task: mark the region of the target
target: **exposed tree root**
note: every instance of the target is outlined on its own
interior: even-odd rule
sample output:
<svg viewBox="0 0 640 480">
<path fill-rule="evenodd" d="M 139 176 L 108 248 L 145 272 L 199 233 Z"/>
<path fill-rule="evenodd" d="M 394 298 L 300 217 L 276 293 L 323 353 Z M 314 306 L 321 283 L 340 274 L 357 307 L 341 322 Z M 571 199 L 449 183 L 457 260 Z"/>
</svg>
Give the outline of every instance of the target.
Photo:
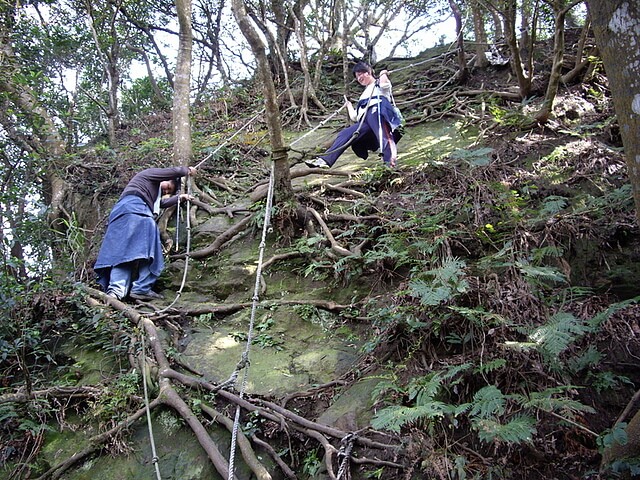
<svg viewBox="0 0 640 480">
<path fill-rule="evenodd" d="M 132 425 L 139 419 L 145 415 L 146 408 L 141 408 L 109 430 L 90 438 L 88 442 L 90 445 L 81 451 L 74 454 L 62 462 L 48 470 L 35 480 L 56 479 L 60 478 L 68 470 L 79 463 L 89 458 L 103 449 L 108 440 Z M 160 399 L 156 399 L 148 404 L 151 409 L 161 404 Z"/>
<path fill-rule="evenodd" d="M 338 442 L 349 441 L 368 449 L 379 449 L 386 452 L 400 450 L 397 445 L 378 442 L 368 438 L 360 431 L 358 436 L 333 427 L 311 421 L 275 403 L 262 399 L 248 400 L 194 375 L 181 373 L 171 367 L 164 351 L 157 328 L 153 321 L 122 302 L 113 299 L 89 287 L 87 301 L 92 305 L 97 305 L 99 299 L 119 310 L 134 323 L 143 329 L 152 358 L 146 361 L 157 365 L 156 379 L 161 391 L 149 405 L 150 409 L 162 404 L 171 407 L 186 421 L 216 470 L 226 479 L 228 474 L 228 462 L 221 454 L 202 422 L 194 413 L 176 389 L 176 385 L 183 387 L 215 392 L 218 399 L 230 405 L 238 406 L 246 412 L 252 412 L 279 425 L 281 429 L 294 430 L 317 441 L 324 449 L 327 472 L 330 478 L 337 479 L 336 473 L 338 448 L 332 443 L 331 438 Z M 66 459 L 43 474 L 40 479 L 59 478 L 69 469 L 100 451 L 110 439 L 130 426 L 145 414 L 146 408 L 141 408 L 109 430 L 90 439 L 90 446 Z M 79 389 L 50 389 L 28 395 L 22 392 L 0 397 L 0 401 L 26 401 L 39 395 L 91 395 L 97 393 L 90 386 Z M 238 444 L 244 459 L 260 480 L 270 480 L 271 476 L 255 456 L 249 440 L 240 433 L 238 437 Z M 277 455 L 270 445 L 254 436 L 251 440 L 270 451 L 287 478 L 296 479 L 295 473 Z M 210 405 L 202 405 L 204 413 L 230 430 L 234 423 Z M 403 466 L 397 463 L 353 457 L 353 461 L 359 463 L 369 463 L 391 467 L 401 470 Z M 326 308 L 334 310 L 347 307 L 331 302 L 314 302 Z M 343 458 L 342 469 L 348 462 Z"/>
<path fill-rule="evenodd" d="M 7 394 L 0 395 L 0 404 L 5 403 L 26 403 L 32 400 L 44 398 L 62 398 L 69 399 L 95 397 L 102 391 L 99 388 L 91 386 L 67 387 L 58 386 L 40 390 L 35 390 L 31 392 L 27 392 L 25 388 L 16 392 Z"/>
<path fill-rule="evenodd" d="M 237 431 L 237 439 L 238 445 L 245 461 L 258 480 L 270 480 L 273 478 L 258 459 L 249 441 L 242 431 Z M 227 417 L 208 405 L 202 404 L 201 406 L 202 410 L 214 420 L 224 426 L 230 433 L 233 431 L 234 421 Z"/>
</svg>

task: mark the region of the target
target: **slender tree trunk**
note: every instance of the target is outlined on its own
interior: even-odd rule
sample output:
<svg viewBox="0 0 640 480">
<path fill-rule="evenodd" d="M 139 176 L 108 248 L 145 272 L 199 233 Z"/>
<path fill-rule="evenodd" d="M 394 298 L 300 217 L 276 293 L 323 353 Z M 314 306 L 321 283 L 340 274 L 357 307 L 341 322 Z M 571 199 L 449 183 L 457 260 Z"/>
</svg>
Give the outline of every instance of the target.
<svg viewBox="0 0 640 480">
<path fill-rule="evenodd" d="M 476 56 L 474 65 L 479 68 L 484 68 L 488 66 L 489 62 L 487 58 L 486 53 L 488 46 L 488 40 L 485 27 L 484 10 L 480 3 L 476 0 L 472 0 L 471 4 L 470 4 L 472 12 L 474 28 L 475 42 L 476 42 L 475 49 Z"/>
<path fill-rule="evenodd" d="M 467 67 L 465 58 L 464 39 L 463 31 L 462 14 L 458 6 L 454 0 L 449 0 L 449 4 L 452 10 L 456 24 L 456 41 L 457 45 L 458 73 L 458 83 L 463 84 L 466 82 L 469 76 L 469 72 Z"/>
<path fill-rule="evenodd" d="M 564 26 L 567 13 L 576 5 L 584 0 L 574 0 L 571 4 L 562 9 L 562 3 L 558 0 L 554 0 L 553 6 L 555 21 L 555 26 L 553 58 L 553 62 L 545 96 L 542 107 L 535 116 L 536 120 L 541 123 L 545 123 L 548 121 L 553 109 L 553 103 L 556 98 L 562 74 L 562 69 L 564 60 L 565 38 L 564 34 L 565 30 Z"/>
<path fill-rule="evenodd" d="M 191 0 L 176 0 L 176 7 L 179 25 L 179 43 L 176 68 L 172 123 L 174 135 L 174 144 L 173 148 L 175 163 L 184 166 L 189 165 L 192 155 L 192 145 L 190 119 L 190 91 L 192 44 L 191 11 Z"/>
<path fill-rule="evenodd" d="M 632 186 L 636 210 L 636 219 L 640 225 L 640 47 L 640 3 L 636 0 L 587 0 L 597 45 L 600 51 L 609 83 L 624 145 L 629 177 Z"/>
<path fill-rule="evenodd" d="M 526 98 L 531 94 L 531 81 L 532 71 L 526 76 L 520 58 L 520 51 L 515 30 L 516 24 L 517 3 L 516 0 L 506 0 L 504 10 L 502 14 L 504 18 L 505 38 L 511 54 L 511 64 L 512 70 L 517 79 L 521 97 Z"/>
<path fill-rule="evenodd" d="M 232 11 L 240 29 L 250 45 L 258 65 L 258 72 L 262 80 L 265 99 L 266 120 L 269 132 L 272 151 L 272 159 L 274 163 L 274 181 L 275 191 L 279 202 L 283 203 L 293 198 L 293 193 L 288 162 L 288 156 L 285 146 L 275 88 L 263 42 L 251 23 L 243 0 L 232 0 Z"/>
</svg>

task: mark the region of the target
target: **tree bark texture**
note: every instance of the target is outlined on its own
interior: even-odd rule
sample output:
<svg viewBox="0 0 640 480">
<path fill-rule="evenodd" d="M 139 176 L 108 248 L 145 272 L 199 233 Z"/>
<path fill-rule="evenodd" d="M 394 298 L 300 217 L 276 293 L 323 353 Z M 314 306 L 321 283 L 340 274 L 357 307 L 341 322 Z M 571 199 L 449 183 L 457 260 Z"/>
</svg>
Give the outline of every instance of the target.
<svg viewBox="0 0 640 480">
<path fill-rule="evenodd" d="M 597 45 L 600 51 L 608 79 L 625 151 L 629 179 L 632 186 L 636 211 L 636 221 L 640 224 L 640 3 L 636 0 L 589 0 L 588 4 Z"/>
<path fill-rule="evenodd" d="M 191 0 L 175 0 L 180 30 L 176 70 L 172 120 L 174 133 L 174 147 L 173 147 L 175 163 L 184 166 L 189 165 L 192 155 L 191 125 L 189 116 L 190 110 L 190 91 L 191 69 L 192 45 L 193 41 L 191 23 Z"/>
</svg>

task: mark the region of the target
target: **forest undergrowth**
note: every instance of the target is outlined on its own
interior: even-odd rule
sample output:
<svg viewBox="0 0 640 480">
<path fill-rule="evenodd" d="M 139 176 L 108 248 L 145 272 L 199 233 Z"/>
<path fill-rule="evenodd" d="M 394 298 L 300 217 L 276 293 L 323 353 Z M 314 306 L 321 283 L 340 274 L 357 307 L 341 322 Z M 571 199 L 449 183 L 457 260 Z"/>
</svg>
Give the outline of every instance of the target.
<svg viewBox="0 0 640 480">
<path fill-rule="evenodd" d="M 316 280 L 341 290 L 373 278 L 374 289 L 338 310 L 343 322 L 368 326 L 359 363 L 336 384 L 302 393 L 287 402 L 286 409 L 312 421 L 319 415 L 317 397 L 329 398 L 365 374 L 379 377 L 370 429 L 356 433 L 366 441 L 352 443 L 351 478 L 524 479 L 617 478 L 621 471 L 637 472 L 637 463 L 631 458 L 601 471 L 602 453 L 615 442 L 625 443 L 624 428 L 633 414 L 640 359 L 640 308 L 637 304 L 639 237 L 620 143 L 604 77 L 595 75 L 591 81 L 563 89 L 556 119 L 544 126 L 529 126 L 527 105 L 508 105 L 493 97 L 481 107 L 478 98 L 462 102 L 451 90 L 440 108 L 427 110 L 400 93 L 411 128 L 437 118 L 463 123 L 481 132 L 476 144 L 435 159 L 423 147 L 406 157 L 398 170 L 374 167 L 340 181 L 308 187 L 296 193 L 296 205 L 277 206 L 274 215 L 278 249 L 267 268 L 288 270 L 294 265 Z M 179 329 L 202 310 L 172 312 L 152 325 L 118 303 L 107 302 L 91 289 L 91 261 L 100 238 L 70 227 L 62 247 L 69 255 L 68 283 L 37 279 L 29 284 L 10 284 L 7 276 L 2 291 L 9 308 L 0 343 L 3 375 L 0 396 L 0 460 L 11 478 L 56 478 L 57 466 L 38 464 L 38 452 L 54 419 L 62 426 L 71 409 L 93 417 L 102 434 L 141 414 L 140 378 L 130 378 L 136 354 L 130 321 L 138 322 L 136 332 L 158 328 Z M 158 114 L 123 133 L 119 152 L 98 145 L 87 151 L 67 171 L 79 194 L 117 196 L 132 170 L 154 165 L 169 151 L 170 117 Z M 264 133 L 258 127 L 218 154 L 197 176 L 204 211 L 249 217 L 258 226 L 263 203 L 237 207 L 266 176 Z M 286 446 L 297 451 L 296 460 L 280 467 L 289 478 L 314 478 L 315 472 L 339 470 L 339 442 L 329 433 L 282 425 L 298 420 L 272 406 L 282 398 L 250 399 L 266 415 L 257 435 L 276 449 Z M 75 386 L 73 365 L 56 349 L 61 337 L 75 337 L 121 361 L 122 375 L 102 384 Z M 242 122 L 212 132 L 210 127 L 236 98 L 209 104 L 195 114 L 196 143 L 203 154 Z M 182 383 L 180 394 L 194 386 L 188 397 L 227 411 L 236 399 L 203 382 L 196 385 L 178 374 L 182 365 L 168 354 L 167 366 Z M 507 89 L 508 71 L 492 66 L 469 81 Z M 95 451 L 127 452 L 126 435 L 119 429 L 117 435 L 95 441 Z M 430 62 L 405 90 L 414 92 L 420 82 L 446 76 L 448 70 Z M 312 308 L 338 308 L 329 300 L 312 304 Z M 171 396 L 168 403 L 178 411 L 187 407 Z M 246 227 L 247 234 L 259 242 L 258 229 Z M 233 244 L 233 235 L 213 253 Z"/>
</svg>

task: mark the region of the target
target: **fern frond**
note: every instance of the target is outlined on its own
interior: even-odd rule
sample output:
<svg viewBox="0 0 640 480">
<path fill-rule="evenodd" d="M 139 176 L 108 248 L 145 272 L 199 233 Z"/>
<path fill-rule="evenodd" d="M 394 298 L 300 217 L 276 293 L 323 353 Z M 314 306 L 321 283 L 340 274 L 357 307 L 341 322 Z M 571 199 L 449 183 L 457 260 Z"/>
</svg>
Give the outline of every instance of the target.
<svg viewBox="0 0 640 480">
<path fill-rule="evenodd" d="M 432 402 L 428 404 L 414 407 L 396 406 L 390 406 L 379 411 L 371 421 L 372 428 L 382 430 L 388 430 L 399 434 L 402 427 L 408 424 L 424 419 L 430 420 L 442 417 L 447 413 L 452 413 L 453 407 L 442 402 Z"/>
<path fill-rule="evenodd" d="M 409 393 L 409 400 L 415 400 L 417 406 L 425 405 L 432 402 L 436 395 L 441 391 L 444 379 L 438 371 L 421 377 L 412 379 L 408 389 Z"/>
<path fill-rule="evenodd" d="M 451 298 L 451 289 L 443 286 L 436 286 L 434 287 L 421 280 L 413 280 L 409 282 L 409 293 L 411 296 L 419 298 L 421 304 L 427 306 L 436 306 Z"/>
<path fill-rule="evenodd" d="M 616 312 L 625 308 L 631 304 L 634 304 L 640 302 L 640 296 L 638 296 L 633 298 L 620 302 L 609 305 L 607 309 L 600 313 L 596 315 L 589 321 L 589 325 L 593 327 L 598 327 L 612 316 Z"/>
<path fill-rule="evenodd" d="M 602 361 L 603 355 L 601 352 L 599 352 L 595 346 L 591 345 L 583 352 L 579 355 L 568 360 L 568 366 L 573 373 L 577 373 L 583 370 L 591 367 L 598 364 Z"/>
<path fill-rule="evenodd" d="M 477 391 L 473 398 L 472 407 L 469 415 L 473 417 L 487 418 L 503 414 L 505 410 L 506 398 L 502 392 L 496 387 L 492 385 L 489 385 Z"/>
<path fill-rule="evenodd" d="M 513 419 L 504 425 L 494 419 L 477 419 L 472 422 L 472 426 L 478 433 L 479 439 L 487 443 L 495 440 L 499 440 L 513 444 L 518 444 L 531 441 L 533 435 L 536 431 L 535 426 L 536 423 L 535 418 L 528 416 L 520 416 Z"/>
<path fill-rule="evenodd" d="M 519 262 L 517 261 L 515 265 L 524 276 L 534 280 L 539 280 L 560 283 L 566 283 L 567 281 L 566 277 L 555 268 L 542 266 L 535 266 Z"/>
<path fill-rule="evenodd" d="M 443 373 L 443 379 L 446 380 L 454 379 L 459 374 L 464 372 L 470 369 L 473 365 L 470 363 L 465 363 L 463 364 L 457 365 L 450 367 L 447 371 Z M 453 381 L 448 385 L 452 386 L 460 382 L 463 378 L 459 378 Z"/>
<path fill-rule="evenodd" d="M 474 373 L 486 374 L 491 372 L 502 368 L 506 365 L 507 361 L 501 358 L 499 358 L 490 361 L 479 366 L 474 369 Z"/>
<path fill-rule="evenodd" d="M 581 336 L 592 330 L 589 326 L 569 313 L 563 312 L 559 312 L 552 316 L 546 324 L 539 327 L 531 333 L 530 339 L 537 344 L 539 351 L 549 359 L 557 359 L 558 355 L 564 351 L 568 346 Z"/>
<path fill-rule="evenodd" d="M 572 399 L 567 396 L 567 392 L 578 387 L 570 386 L 564 386 L 549 388 L 540 392 L 532 392 L 527 396 L 514 395 L 513 398 L 525 408 L 534 408 L 549 412 L 555 412 L 573 419 L 573 415 L 578 412 L 595 413 L 593 408 L 578 401 Z"/>
</svg>

